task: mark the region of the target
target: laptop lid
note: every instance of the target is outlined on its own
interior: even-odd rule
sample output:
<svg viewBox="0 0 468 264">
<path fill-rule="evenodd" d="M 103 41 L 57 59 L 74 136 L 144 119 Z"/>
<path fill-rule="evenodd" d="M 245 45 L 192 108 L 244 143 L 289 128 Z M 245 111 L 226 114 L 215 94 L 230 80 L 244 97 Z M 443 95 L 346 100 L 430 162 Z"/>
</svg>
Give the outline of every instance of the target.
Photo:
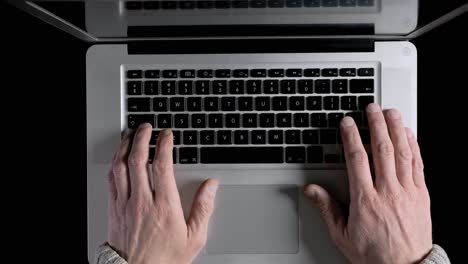
<svg viewBox="0 0 468 264">
<path fill-rule="evenodd" d="M 94 0 L 30 1 L 5 0 L 11 4 L 85 41 L 96 43 L 117 43 L 147 40 L 210 39 L 289 38 L 324 39 L 344 38 L 392 40 L 413 39 L 468 11 L 468 5 L 465 0 L 435 1 L 403 0 L 228 0 L 224 1 L 213 0 L 139 1 Z"/>
</svg>

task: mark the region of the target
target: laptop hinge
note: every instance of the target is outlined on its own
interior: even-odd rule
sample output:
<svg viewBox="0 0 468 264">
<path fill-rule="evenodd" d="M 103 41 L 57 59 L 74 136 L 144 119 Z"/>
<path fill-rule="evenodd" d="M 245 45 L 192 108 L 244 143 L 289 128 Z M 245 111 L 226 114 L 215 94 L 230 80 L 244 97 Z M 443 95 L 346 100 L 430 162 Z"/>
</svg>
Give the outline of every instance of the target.
<svg viewBox="0 0 468 264">
<path fill-rule="evenodd" d="M 132 42 L 128 44 L 128 55 L 149 54 L 210 54 L 255 53 L 321 53 L 354 52 L 374 52 L 375 42 L 370 39 L 229 39 L 206 40 L 169 40 Z"/>
</svg>

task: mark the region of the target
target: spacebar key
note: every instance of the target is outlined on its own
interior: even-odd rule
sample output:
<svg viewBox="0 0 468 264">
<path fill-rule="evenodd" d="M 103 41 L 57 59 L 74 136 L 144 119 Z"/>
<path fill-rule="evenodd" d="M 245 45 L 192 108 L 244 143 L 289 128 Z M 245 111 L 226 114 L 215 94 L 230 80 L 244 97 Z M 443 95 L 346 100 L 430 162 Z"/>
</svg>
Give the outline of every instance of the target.
<svg viewBox="0 0 468 264">
<path fill-rule="evenodd" d="M 201 149 L 201 163 L 208 164 L 219 164 L 242 163 L 283 163 L 284 151 L 282 147 L 205 147 Z"/>
</svg>

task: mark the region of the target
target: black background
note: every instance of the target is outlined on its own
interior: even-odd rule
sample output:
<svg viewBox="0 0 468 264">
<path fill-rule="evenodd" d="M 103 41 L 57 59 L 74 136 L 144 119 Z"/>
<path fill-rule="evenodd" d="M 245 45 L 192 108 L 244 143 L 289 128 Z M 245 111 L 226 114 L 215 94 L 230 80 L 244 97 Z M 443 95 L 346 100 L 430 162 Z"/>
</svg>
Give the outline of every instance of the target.
<svg viewBox="0 0 468 264">
<path fill-rule="evenodd" d="M 28 227 L 33 232 L 26 234 L 18 232 L 17 237 L 21 243 L 28 243 L 32 247 L 45 246 L 46 250 L 40 250 L 38 256 L 45 260 L 58 259 L 54 256 L 59 253 L 69 255 L 68 263 L 87 263 L 86 234 L 86 166 L 85 79 L 85 54 L 89 45 L 22 12 L 0 3 L 1 62 L 2 120 L 4 147 L 4 176 L 15 183 L 4 192 L 13 194 L 10 203 L 3 203 L 11 212 L 12 220 Z M 462 96 L 468 88 L 467 79 L 467 37 L 468 15 L 465 15 L 414 41 L 418 49 L 419 88 L 418 93 L 418 135 L 426 167 L 426 175 L 432 202 L 432 208 L 434 241 L 445 248 L 454 263 L 461 263 L 465 256 L 466 238 L 461 236 L 466 232 L 465 203 L 467 194 L 465 165 L 467 144 L 466 121 L 466 97 Z M 14 171 L 6 174 L 7 168 Z"/>
</svg>

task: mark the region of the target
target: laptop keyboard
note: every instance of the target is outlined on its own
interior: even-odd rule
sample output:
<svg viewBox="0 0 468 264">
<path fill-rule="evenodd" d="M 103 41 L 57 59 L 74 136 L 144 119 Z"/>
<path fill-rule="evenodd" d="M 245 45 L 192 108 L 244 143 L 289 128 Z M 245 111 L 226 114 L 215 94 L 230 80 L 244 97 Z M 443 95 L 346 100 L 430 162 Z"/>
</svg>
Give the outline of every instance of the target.
<svg viewBox="0 0 468 264">
<path fill-rule="evenodd" d="M 335 67 L 296 68 L 176 69 L 142 69 L 133 67 L 126 69 L 126 111 L 128 128 L 134 129 L 144 122 L 152 123 L 154 129 L 150 143 L 152 156 L 160 129 L 172 128 L 174 136 L 174 162 L 182 164 L 239 164 L 263 163 L 335 164 L 344 162 L 339 131 L 340 120 L 345 116 L 352 116 L 359 127 L 364 143 L 369 144 L 369 132 L 365 115 L 363 111 L 368 104 L 374 102 L 376 97 L 376 67 L 358 67 L 336 68 Z"/>
<path fill-rule="evenodd" d="M 375 0 L 245 0 L 223 1 L 183 1 L 127 1 L 125 6 L 127 10 L 154 10 L 163 9 L 167 10 L 174 9 L 245 9 L 253 8 L 251 9 L 266 8 L 302 8 L 300 7 L 308 8 L 331 7 L 371 7 L 375 6 Z"/>
</svg>

